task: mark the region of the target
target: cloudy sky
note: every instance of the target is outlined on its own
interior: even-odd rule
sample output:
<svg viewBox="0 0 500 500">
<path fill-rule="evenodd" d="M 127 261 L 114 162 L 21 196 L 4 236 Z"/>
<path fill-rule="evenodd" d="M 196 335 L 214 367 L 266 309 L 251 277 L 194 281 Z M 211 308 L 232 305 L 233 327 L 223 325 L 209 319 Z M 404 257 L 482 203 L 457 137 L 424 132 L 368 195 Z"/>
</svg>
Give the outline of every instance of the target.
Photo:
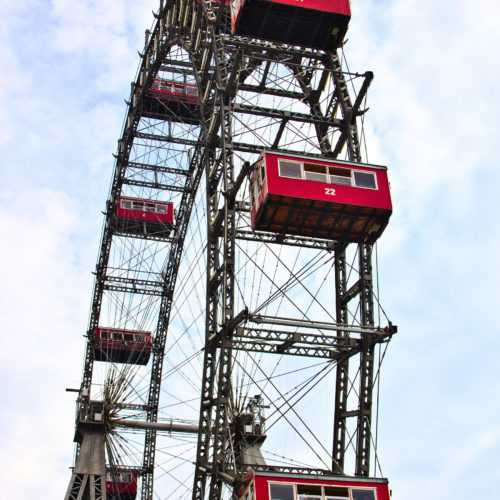
<svg viewBox="0 0 500 500">
<path fill-rule="evenodd" d="M 389 166 L 395 212 L 391 224 L 378 246 L 382 303 L 399 330 L 388 351 L 382 372 L 379 450 L 383 473 L 390 479 L 394 500 L 497 498 L 497 488 L 493 480 L 500 468 L 500 366 L 496 352 L 500 347 L 497 284 L 500 277 L 497 253 L 500 245 L 498 195 L 500 175 L 496 153 L 500 99 L 495 91 L 500 78 L 498 21 L 500 6 L 492 0 L 440 0 L 433 2 L 382 0 L 352 0 L 353 17 L 345 50 L 351 71 L 373 70 L 376 76 L 368 95 L 369 112 L 367 116 L 368 161 Z M 69 482 L 74 424 L 74 394 L 64 392 L 66 387 L 78 387 L 92 285 L 92 275 L 115 150 L 132 79 L 157 0 L 0 0 L 0 59 L 3 67 L 0 76 L 0 225 L 4 228 L 0 256 L 4 264 L 0 294 L 0 317 L 4 320 L 0 356 L 0 474 L 3 498 L 61 499 Z"/>
</svg>

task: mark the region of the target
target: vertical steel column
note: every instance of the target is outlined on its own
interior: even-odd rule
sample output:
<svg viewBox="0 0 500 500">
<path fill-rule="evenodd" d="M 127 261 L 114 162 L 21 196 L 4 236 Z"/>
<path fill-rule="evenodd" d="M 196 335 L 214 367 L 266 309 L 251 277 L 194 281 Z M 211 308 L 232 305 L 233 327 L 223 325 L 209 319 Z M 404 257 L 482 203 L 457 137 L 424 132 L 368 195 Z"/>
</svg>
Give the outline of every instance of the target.
<svg viewBox="0 0 500 500">
<path fill-rule="evenodd" d="M 218 238 L 213 229 L 212 223 L 217 211 L 217 202 L 214 196 L 217 188 L 217 183 L 213 181 L 216 174 L 216 161 L 212 152 L 208 152 L 207 156 L 206 169 L 206 182 L 207 186 L 206 193 L 208 233 L 207 237 L 206 316 L 204 363 L 201 392 L 199 429 L 198 438 L 196 466 L 193 488 L 193 499 L 203 499 L 205 491 L 210 459 L 210 447 L 212 440 L 212 424 L 214 385 L 214 381 L 217 365 L 218 340 L 216 335 L 217 327 L 218 292 L 219 270 L 219 257 Z"/>
<path fill-rule="evenodd" d="M 221 497 L 222 491 L 222 479 L 219 473 L 224 472 L 226 460 L 228 443 L 229 415 L 232 393 L 231 380 L 233 329 L 232 322 L 234 315 L 234 275 L 235 253 L 235 209 L 226 199 L 224 203 L 224 218 L 222 240 L 223 258 L 221 292 L 222 312 L 222 322 L 218 382 L 218 390 L 214 420 L 214 428 L 213 473 L 210 489 L 210 499 L 217 499 Z M 233 185 L 234 179 L 234 170 L 231 139 L 231 111 L 229 105 L 224 105 L 221 110 L 223 143 L 221 152 L 223 168 L 222 177 L 222 192 L 227 193 Z"/>
<path fill-rule="evenodd" d="M 208 222 L 207 261 L 206 342 L 200 413 L 200 428 L 198 438 L 197 459 L 192 499 L 204 499 L 207 477 L 211 475 L 209 499 L 221 498 L 222 490 L 222 478 L 220 473 L 224 473 L 226 458 L 229 421 L 229 411 L 231 396 L 232 341 L 234 328 L 232 321 L 234 314 L 234 264 L 235 242 L 235 209 L 225 200 L 224 205 L 224 221 L 219 233 L 214 230 L 213 222 L 217 216 L 219 195 L 229 190 L 232 184 L 234 175 L 231 146 L 230 142 L 223 140 L 220 158 L 214 159 L 207 169 L 207 212 Z M 225 131 L 230 131 L 231 122 L 230 113 L 226 113 L 225 106 L 221 106 L 220 113 Z M 217 387 L 214 382 L 217 375 Z"/>
<path fill-rule="evenodd" d="M 346 415 L 348 398 L 349 370 L 349 357 L 347 356 L 337 361 L 336 374 L 335 401 L 334 426 L 334 435 L 332 459 L 332 470 L 343 474 L 346 437 Z M 348 325 L 348 311 L 347 304 L 344 299 L 347 284 L 346 267 L 346 248 L 345 245 L 335 251 L 335 275 L 336 297 L 336 318 L 337 324 Z M 347 344 L 349 340 L 349 332 L 339 332 Z"/>
<path fill-rule="evenodd" d="M 337 369 L 337 378 L 334 429 L 334 468 L 343 468 L 343 462 L 345 450 L 345 431 L 346 417 L 350 414 L 357 414 L 356 443 L 356 462 L 355 475 L 368 476 L 369 471 L 371 436 L 370 432 L 372 396 L 374 347 L 372 338 L 368 335 L 362 335 L 362 350 L 360 356 L 360 388 L 357 412 L 347 413 L 348 371 L 347 359 L 339 361 Z M 346 144 L 350 161 L 361 161 L 360 147 L 356 124 L 356 111 L 361 103 L 361 96 L 364 96 L 373 77 L 371 73 L 367 73 L 360 97 L 353 107 L 338 56 L 333 54 L 327 61 L 328 66 L 334 70 L 332 74 L 335 82 L 337 96 L 342 112 L 345 128 L 333 152 L 336 157 Z M 371 261 L 372 245 L 358 244 L 359 258 L 359 271 L 360 275 L 356 291 L 359 295 L 360 318 L 362 326 L 374 326 L 373 307 L 372 270 Z M 341 295 L 346 291 L 342 289 L 341 276 L 337 280 L 337 322 L 343 311 L 338 307 L 340 293 L 341 306 L 347 307 L 346 301 L 342 301 Z"/>
<path fill-rule="evenodd" d="M 371 336 L 366 334 L 362 336 L 362 350 L 360 358 L 360 376 L 359 409 L 357 425 L 356 462 L 355 474 L 359 476 L 369 476 L 371 436 L 372 392 L 373 386 L 374 344 Z M 373 300 L 372 269 L 371 259 L 372 251 L 372 245 L 359 244 L 360 291 L 360 310 L 362 326 L 374 326 Z"/>
<path fill-rule="evenodd" d="M 207 7 L 207 17 L 214 20 L 214 25 L 210 26 L 215 72 L 216 89 L 213 127 L 208 142 L 214 149 L 213 164 L 207 167 L 207 222 L 208 226 L 207 249 L 207 270 L 206 341 L 202 387 L 197 456 L 192 499 L 202 499 L 205 495 L 207 476 L 211 475 L 209 499 L 217 499 L 221 497 L 226 459 L 229 422 L 229 411 L 232 394 L 231 385 L 232 347 L 234 307 L 235 220 L 234 205 L 223 196 L 230 191 L 234 183 L 234 172 L 232 142 L 232 123 L 231 98 L 226 94 L 228 78 L 228 60 L 225 52 L 223 39 L 214 27 L 219 23 L 223 9 L 219 9 L 217 18 Z M 223 210 L 224 218 L 219 230 L 214 224 L 219 210 Z M 216 397 L 214 383 L 217 370 L 217 392 Z M 215 157 L 215 147 L 220 155 Z M 217 137 L 218 128 L 221 136 Z"/>
</svg>

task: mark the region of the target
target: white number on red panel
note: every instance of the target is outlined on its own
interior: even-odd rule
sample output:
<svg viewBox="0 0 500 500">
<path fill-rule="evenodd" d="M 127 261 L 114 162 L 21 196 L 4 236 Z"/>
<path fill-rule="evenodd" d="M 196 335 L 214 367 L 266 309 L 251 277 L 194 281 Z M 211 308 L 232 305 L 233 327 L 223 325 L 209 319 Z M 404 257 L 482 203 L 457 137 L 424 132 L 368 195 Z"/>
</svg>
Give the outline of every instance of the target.
<svg viewBox="0 0 500 500">
<path fill-rule="evenodd" d="M 325 188 L 325 193 L 326 195 L 335 196 L 335 189 L 333 188 Z"/>
</svg>

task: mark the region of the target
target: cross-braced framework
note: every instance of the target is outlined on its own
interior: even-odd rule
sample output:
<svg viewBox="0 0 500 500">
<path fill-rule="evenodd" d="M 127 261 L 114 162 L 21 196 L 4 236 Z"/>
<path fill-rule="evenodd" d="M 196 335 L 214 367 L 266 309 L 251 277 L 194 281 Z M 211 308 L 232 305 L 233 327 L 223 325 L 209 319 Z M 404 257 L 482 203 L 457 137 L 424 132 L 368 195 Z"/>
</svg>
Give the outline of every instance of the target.
<svg viewBox="0 0 500 500">
<path fill-rule="evenodd" d="M 372 416 L 372 394 L 379 375 L 376 347 L 383 350 L 395 330 L 379 306 L 372 265 L 372 245 L 305 236 L 251 230 L 249 184 L 251 169 L 262 150 L 362 162 L 358 124 L 364 113 L 364 100 L 373 75 L 344 72 L 338 54 L 230 35 L 229 5 L 213 1 L 161 0 L 153 29 L 148 31 L 136 79 L 132 85 L 127 114 L 118 148 L 97 265 L 82 381 L 78 396 L 77 460 L 66 498 L 79 498 L 91 482 L 102 484 L 105 467 L 108 476 L 125 471 L 138 480 L 142 498 L 229 498 L 250 465 L 243 451 L 256 442 L 246 444 L 239 425 L 249 404 L 262 401 L 259 447 L 262 459 L 251 466 L 284 471 L 322 471 L 369 476 L 375 428 Z M 175 210 L 172 222 L 148 222 L 119 215 L 124 202 L 169 206 Z M 98 468 L 90 470 L 84 456 L 97 440 L 102 437 L 104 452 Z M 132 331 L 152 341 L 141 344 L 142 358 L 126 342 Z M 107 347 L 103 348 L 103 332 L 110 332 Z"/>
</svg>

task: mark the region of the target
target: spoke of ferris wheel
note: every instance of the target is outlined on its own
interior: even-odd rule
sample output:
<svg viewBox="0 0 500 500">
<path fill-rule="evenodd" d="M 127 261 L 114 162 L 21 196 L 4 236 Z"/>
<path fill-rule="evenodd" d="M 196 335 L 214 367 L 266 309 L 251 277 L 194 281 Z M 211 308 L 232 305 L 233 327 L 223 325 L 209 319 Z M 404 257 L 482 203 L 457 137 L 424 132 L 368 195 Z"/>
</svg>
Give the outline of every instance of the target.
<svg viewBox="0 0 500 500">
<path fill-rule="evenodd" d="M 332 372 L 335 367 L 335 363 L 327 363 L 320 371 L 314 374 L 300 384 L 290 390 L 272 402 L 275 408 L 274 412 L 266 416 L 266 421 L 272 418 L 275 414 L 279 413 L 274 421 L 269 425 L 266 424 L 266 429 L 268 430 L 279 421 L 281 416 L 285 415 L 289 411 L 296 413 L 293 409 L 293 406 L 297 405 L 308 393 L 308 391 L 316 385 L 328 375 Z M 306 426 L 306 427 L 313 436 L 320 444 L 320 442 L 315 436 L 311 429 Z M 284 401 L 279 407 L 277 403 L 280 399 Z M 285 406 L 287 407 L 285 411 L 281 413 L 281 408 Z M 290 396 L 287 395 L 295 390 L 295 393 Z M 296 397 L 295 401 L 292 400 Z"/>
<path fill-rule="evenodd" d="M 285 419 L 290 426 L 297 434 L 307 446 L 317 457 L 324 465 L 327 470 L 328 466 L 319 455 L 314 447 L 304 438 L 299 430 L 295 426 L 288 418 L 285 413 L 276 407 L 277 411 L 280 413 L 281 417 Z M 289 409 L 290 409 L 306 428 L 308 428 L 307 426 L 299 414 L 292 407 L 288 405 Z M 320 447 L 324 449 L 328 455 L 329 453 L 324 447 L 322 443 L 317 439 L 312 431 L 310 431 L 312 435 L 316 440 L 320 446 Z M 275 391 L 286 401 L 286 400 L 277 387 L 271 382 Z M 257 367 L 262 374 L 265 375 L 261 368 L 257 364 Z M 236 362 L 241 368 L 243 368 L 237 359 Z M 259 385 L 253 380 L 251 381 L 259 387 Z M 250 377 L 248 373 L 246 374 Z M 247 354 L 250 356 L 250 353 Z"/>
<path fill-rule="evenodd" d="M 289 271 L 290 275 L 288 282 L 281 286 L 278 286 L 273 282 L 271 277 L 262 268 L 261 270 L 262 274 L 268 279 L 270 283 L 274 284 L 277 288 L 274 294 L 274 298 L 285 296 L 291 305 L 307 318 L 307 317 L 304 313 L 294 301 L 288 297 L 288 290 L 297 285 L 301 285 L 305 292 L 315 299 L 314 295 L 310 291 L 307 286 L 305 286 L 302 280 L 303 277 L 295 273 L 282 262 L 285 268 Z M 239 247 L 246 256 L 255 266 L 259 267 L 257 263 L 244 249 Z M 314 264 L 307 263 L 300 272 L 302 273 L 307 271 L 312 274 L 312 270 L 308 269 Z M 255 312 L 257 312 L 261 309 L 267 306 L 272 299 L 268 299 L 265 303 L 258 307 Z M 322 304 L 318 302 L 318 304 L 334 322 L 335 320 Z M 273 252 L 275 256 L 277 255 Z"/>
</svg>

